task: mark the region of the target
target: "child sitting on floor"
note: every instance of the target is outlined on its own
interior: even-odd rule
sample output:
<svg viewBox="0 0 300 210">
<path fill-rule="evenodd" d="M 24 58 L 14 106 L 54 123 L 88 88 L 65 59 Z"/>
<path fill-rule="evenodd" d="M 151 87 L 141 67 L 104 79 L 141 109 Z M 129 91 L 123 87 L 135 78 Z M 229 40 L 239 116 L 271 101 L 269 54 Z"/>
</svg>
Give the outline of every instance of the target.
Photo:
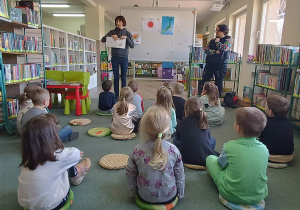
<svg viewBox="0 0 300 210">
<path fill-rule="evenodd" d="M 266 127 L 262 132 L 259 138 L 262 143 L 265 144 L 269 151 L 270 155 L 292 155 L 294 151 L 293 132 L 292 126 L 290 122 L 287 118 L 287 114 L 289 110 L 290 106 L 288 99 L 277 95 L 273 95 L 275 96 L 271 96 L 267 99 L 267 103 L 265 109 L 265 113 L 268 115 Z"/>
<path fill-rule="evenodd" d="M 214 84 L 210 82 L 205 82 L 203 86 L 203 88 L 200 99 L 201 99 L 203 106 L 203 110 L 206 112 L 209 125 L 214 126 L 221 125 L 223 122 L 225 111 L 224 107 L 222 107 L 220 103 L 218 87 Z"/>
<path fill-rule="evenodd" d="M 216 143 L 216 140 L 211 136 L 208 123 L 207 122 L 207 116 L 202 107 L 201 100 L 197 97 L 189 97 L 185 104 L 184 109 L 186 118 L 179 122 L 176 128 L 175 137 L 173 138 L 173 142 L 181 152 L 184 163 L 205 166 L 206 164 L 206 158 L 210 155 L 220 155 L 214 151 Z"/>
<path fill-rule="evenodd" d="M 219 157 L 211 155 L 207 157 L 206 162 L 207 170 L 214 181 L 222 197 L 231 202 L 238 204 L 259 204 L 268 194 L 267 179 L 268 179 L 266 174 L 269 154 L 267 147 L 256 139 L 264 129 L 267 120 L 265 114 L 258 109 L 253 107 L 237 108 L 236 115 L 236 120 L 234 125 L 234 129 L 239 138 L 225 143 L 221 153 Z"/>
<path fill-rule="evenodd" d="M 17 129 L 20 134 L 22 134 L 21 121 L 22 116 L 30 109 L 34 106 L 33 105 L 31 98 L 31 92 L 37 89 L 41 88 L 41 87 L 35 84 L 30 84 L 32 85 L 29 85 L 24 88 L 24 92 L 23 94 L 19 96 L 19 106 L 20 110 L 18 113 L 17 120 L 16 125 L 17 123 Z"/>
<path fill-rule="evenodd" d="M 170 119 L 170 134 L 172 135 L 175 133 L 177 124 L 176 118 L 176 114 L 174 108 L 171 91 L 167 88 L 168 87 L 163 86 L 157 91 L 156 103 L 155 105 L 164 107 L 167 111 L 169 113 Z"/>
<path fill-rule="evenodd" d="M 145 141 L 137 145 L 134 149 L 128 160 L 128 163 L 126 169 L 127 182 L 131 193 L 135 196 L 137 205 L 143 209 L 157 209 L 154 207 L 164 207 L 161 209 L 171 209 L 176 205 L 179 196 L 180 199 L 184 197 L 185 181 L 185 177 L 183 165 L 180 153 L 174 145 L 165 140 L 165 137 L 169 134 L 170 119 L 169 114 L 163 107 L 153 106 L 148 109 L 141 120 L 140 131 L 142 137 Z"/>
<path fill-rule="evenodd" d="M 133 93 L 130 87 L 125 87 L 121 89 L 121 90 L 118 102 L 114 105 L 113 110 L 112 121 L 111 126 L 111 130 L 113 134 L 122 135 L 128 135 L 132 133 L 135 127 L 134 121 L 135 122 L 136 122 L 138 118 L 138 117 L 135 110 L 136 109 L 135 105 L 131 104 L 130 102 L 131 102 L 133 98 Z"/>
<path fill-rule="evenodd" d="M 133 103 L 136 107 L 136 111 L 138 118 L 136 122 L 134 122 L 135 124 L 135 128 L 134 132 L 137 132 L 138 130 L 138 126 L 141 119 L 143 115 L 144 109 L 143 103 L 143 99 L 137 92 L 139 89 L 138 84 L 133 80 L 128 83 L 128 88 L 129 86 L 132 90 L 134 94 L 133 95 Z"/>
<path fill-rule="evenodd" d="M 184 100 L 181 96 L 184 91 L 184 85 L 180 83 L 176 83 L 173 87 L 173 95 L 172 97 L 175 108 L 177 121 L 178 122 L 183 119 L 184 114 L 184 110 L 185 98 Z"/>
<path fill-rule="evenodd" d="M 71 183 L 75 185 L 80 184 L 91 166 L 91 161 L 87 158 L 78 163 L 83 156 L 84 153 L 73 147 L 68 148 L 64 148 L 58 134 L 58 129 L 56 124 L 57 118 L 50 114 L 46 115 L 41 115 L 33 118 L 23 127 L 22 144 L 22 161 L 20 165 L 22 169 L 19 177 L 18 200 L 20 205 L 27 209 L 61 209 L 65 204 L 68 199 L 70 192 L 70 187 L 68 175 L 69 173 Z"/>
<path fill-rule="evenodd" d="M 48 90 L 41 88 L 40 88 L 31 92 L 31 97 L 30 95 L 33 105 L 34 106 L 30 109 L 22 116 L 21 121 L 21 127 L 23 128 L 28 121 L 32 118 L 36 116 L 46 114 L 48 113 L 46 109 L 48 107 L 50 99 L 50 95 Z M 72 132 L 72 130 L 71 126 L 64 126 L 59 130 L 59 134 L 61 141 L 65 142 L 68 141 L 76 140 L 79 136 L 78 132 Z"/>
<path fill-rule="evenodd" d="M 102 92 L 99 94 L 99 98 L 98 107 L 100 113 L 105 114 L 110 114 L 114 111 L 112 109 L 114 105 L 116 102 L 116 95 L 109 91 L 113 90 L 112 89 L 112 84 L 111 80 L 107 80 L 102 83 L 102 88 L 104 92 Z"/>
</svg>

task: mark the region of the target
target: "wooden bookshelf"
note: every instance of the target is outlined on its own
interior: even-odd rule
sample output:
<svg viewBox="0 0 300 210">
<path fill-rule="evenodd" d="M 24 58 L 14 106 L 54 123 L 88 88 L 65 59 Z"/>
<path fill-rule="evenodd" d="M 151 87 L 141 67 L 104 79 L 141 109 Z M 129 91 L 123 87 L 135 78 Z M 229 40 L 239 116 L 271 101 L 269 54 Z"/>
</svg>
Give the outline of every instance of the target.
<svg viewBox="0 0 300 210">
<path fill-rule="evenodd" d="M 43 53 L 41 52 L 35 52 L 37 53 L 31 52 L 16 52 L 2 51 L 2 54 L 17 55 L 28 55 L 32 54 L 43 55 Z"/>
</svg>

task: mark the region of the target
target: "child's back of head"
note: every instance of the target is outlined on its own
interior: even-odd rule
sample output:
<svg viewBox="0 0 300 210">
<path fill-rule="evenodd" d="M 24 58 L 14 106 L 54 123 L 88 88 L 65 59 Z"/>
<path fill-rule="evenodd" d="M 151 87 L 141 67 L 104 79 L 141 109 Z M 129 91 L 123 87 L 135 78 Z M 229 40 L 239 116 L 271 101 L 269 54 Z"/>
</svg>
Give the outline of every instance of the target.
<svg viewBox="0 0 300 210">
<path fill-rule="evenodd" d="M 165 107 L 169 114 L 171 114 L 171 111 L 174 106 L 171 92 L 167 87 L 163 86 L 159 89 L 158 88 L 156 100 L 156 105 L 162 106 Z"/>
<path fill-rule="evenodd" d="M 32 99 L 32 92 L 36 90 L 36 89 L 40 89 L 41 87 L 36 84 L 32 84 L 27 86 L 24 88 L 24 93 L 19 96 L 19 103 L 20 109 L 21 109 L 26 106 L 26 103 L 27 101 Z"/>
<path fill-rule="evenodd" d="M 50 99 L 50 95 L 48 90 L 42 88 L 38 88 L 40 89 L 37 89 L 31 92 L 31 96 L 30 96 L 32 101 L 35 106 L 40 106 L 44 105 L 44 102 Z"/>
<path fill-rule="evenodd" d="M 184 106 L 184 109 L 186 113 L 186 116 L 189 117 L 189 116 L 197 118 L 197 126 L 201 129 L 208 129 L 209 127 L 207 120 L 207 116 L 205 112 L 203 110 L 203 106 L 201 101 L 199 97 L 194 96 L 189 98 L 188 98 Z"/>
<path fill-rule="evenodd" d="M 37 169 L 38 165 L 42 165 L 49 161 L 53 162 L 57 160 L 55 156 L 54 152 L 59 149 L 63 150 L 64 147 L 59 137 L 58 129 L 57 124 L 58 119 L 52 114 L 45 115 L 41 115 L 33 118 L 27 123 L 25 125 L 23 129 L 22 141 L 22 161 L 20 165 L 21 166 L 27 167 L 31 170 Z"/>
<path fill-rule="evenodd" d="M 136 82 L 133 80 L 132 80 L 128 83 L 128 87 L 130 87 L 132 89 L 133 93 L 136 93 L 139 87 L 138 86 L 137 82 Z"/>
<path fill-rule="evenodd" d="M 127 114 L 128 110 L 128 105 L 131 100 L 132 102 L 133 96 L 133 92 L 130 87 L 125 87 L 121 89 L 119 99 L 118 98 L 118 103 L 119 103 L 117 108 L 116 111 L 119 115 Z"/>
<path fill-rule="evenodd" d="M 258 109 L 254 107 L 245 107 L 243 108 L 238 108 L 236 112 L 236 125 L 238 125 L 241 129 L 243 138 L 244 137 L 258 137 L 265 127 L 267 121 L 266 117 L 264 113 Z"/>
<path fill-rule="evenodd" d="M 182 94 L 184 91 L 184 85 L 181 83 L 176 83 L 173 87 L 173 93 L 177 95 L 182 95 Z"/>
<path fill-rule="evenodd" d="M 106 92 L 110 91 L 112 87 L 112 83 L 111 80 L 107 80 L 102 83 L 102 88 L 104 92 Z"/>
<path fill-rule="evenodd" d="M 203 86 L 203 92 L 207 95 L 208 95 L 210 105 L 213 106 L 218 106 L 219 104 L 219 94 L 218 87 L 214 84 L 210 82 L 205 82 Z"/>
<path fill-rule="evenodd" d="M 281 96 L 277 95 L 273 95 L 273 96 L 268 97 L 267 101 L 267 105 L 266 114 L 270 116 L 270 115 L 269 111 L 271 110 L 275 118 L 276 117 L 286 117 L 288 112 L 289 112 L 290 106 L 289 100 Z"/>
<path fill-rule="evenodd" d="M 165 138 L 168 134 L 168 132 L 170 128 L 170 119 L 169 115 L 166 110 L 162 107 L 156 106 L 154 106 L 149 108 L 141 119 L 140 130 L 142 137 L 147 141 L 151 141 L 155 142 L 154 145 L 154 156 L 149 163 L 154 169 L 162 170 L 165 166 L 167 162 L 168 158 L 166 151 L 164 151 L 161 144 L 161 140 Z"/>
</svg>

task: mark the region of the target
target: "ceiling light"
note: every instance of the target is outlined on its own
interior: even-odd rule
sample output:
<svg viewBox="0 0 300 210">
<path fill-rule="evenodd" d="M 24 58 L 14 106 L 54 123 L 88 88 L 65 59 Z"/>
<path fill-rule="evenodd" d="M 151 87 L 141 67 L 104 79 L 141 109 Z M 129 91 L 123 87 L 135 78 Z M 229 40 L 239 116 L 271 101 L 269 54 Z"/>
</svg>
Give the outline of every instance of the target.
<svg viewBox="0 0 300 210">
<path fill-rule="evenodd" d="M 82 14 L 78 13 L 76 14 L 66 13 L 59 13 L 61 14 L 57 13 L 53 13 L 52 15 L 54 16 L 63 17 L 84 17 L 85 15 L 86 14 Z"/>
<path fill-rule="evenodd" d="M 67 8 L 71 6 L 68 4 L 41 4 L 41 7 L 48 8 Z"/>
</svg>

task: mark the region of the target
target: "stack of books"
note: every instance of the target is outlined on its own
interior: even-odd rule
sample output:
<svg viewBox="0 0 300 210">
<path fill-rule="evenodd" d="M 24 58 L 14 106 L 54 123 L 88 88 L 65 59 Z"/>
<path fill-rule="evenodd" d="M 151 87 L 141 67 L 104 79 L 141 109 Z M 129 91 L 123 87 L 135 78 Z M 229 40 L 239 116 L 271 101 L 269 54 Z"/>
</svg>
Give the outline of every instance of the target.
<svg viewBox="0 0 300 210">
<path fill-rule="evenodd" d="M 12 83 L 26 81 L 40 78 L 41 72 L 41 64 L 32 63 L 29 63 L 25 64 L 4 64 L 4 77 L 5 83 Z"/>
<path fill-rule="evenodd" d="M 33 37 L 25 36 L 17 34 L 5 32 L 0 32 L 0 51 L 13 52 L 28 52 L 35 53 L 39 52 L 39 48 L 38 37 Z"/>
<path fill-rule="evenodd" d="M 256 57 L 257 63 L 262 64 L 283 65 L 288 65 L 291 60 L 291 65 L 296 65 L 298 61 L 299 51 L 299 47 L 287 46 L 274 45 L 266 44 L 258 44 L 257 47 L 256 53 Z"/>
</svg>

